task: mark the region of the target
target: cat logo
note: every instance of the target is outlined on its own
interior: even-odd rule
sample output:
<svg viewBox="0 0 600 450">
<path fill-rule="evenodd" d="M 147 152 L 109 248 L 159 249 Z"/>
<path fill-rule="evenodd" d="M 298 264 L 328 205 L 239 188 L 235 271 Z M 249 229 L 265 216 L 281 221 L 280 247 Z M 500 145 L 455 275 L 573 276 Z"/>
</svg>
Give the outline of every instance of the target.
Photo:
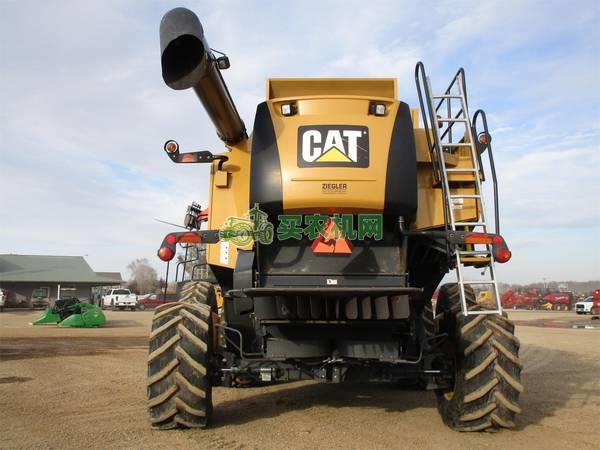
<svg viewBox="0 0 600 450">
<path fill-rule="evenodd" d="M 368 128 L 364 126 L 336 125 L 316 125 L 314 126 L 299 126 L 298 131 L 298 167 L 354 167 L 365 168 L 369 166 L 369 143 Z"/>
</svg>

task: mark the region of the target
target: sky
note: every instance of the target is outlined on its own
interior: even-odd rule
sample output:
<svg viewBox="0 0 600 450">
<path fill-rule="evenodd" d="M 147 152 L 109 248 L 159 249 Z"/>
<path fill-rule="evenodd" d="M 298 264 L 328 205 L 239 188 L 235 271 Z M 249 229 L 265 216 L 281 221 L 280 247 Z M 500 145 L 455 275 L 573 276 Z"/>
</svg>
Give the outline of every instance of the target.
<svg viewBox="0 0 600 450">
<path fill-rule="evenodd" d="M 164 269 L 155 252 L 165 234 L 173 229 L 153 218 L 180 223 L 191 200 L 208 205 L 208 166 L 171 164 L 161 148 L 167 139 L 176 138 L 184 149 L 220 152 L 225 149 L 192 91 L 173 91 L 162 83 L 158 29 L 162 15 L 175 6 L 185 6 L 198 14 L 211 46 L 228 54 L 232 67 L 223 74 L 243 120 L 251 129 L 257 104 L 264 99 L 267 77 L 397 77 L 399 99 L 418 107 L 413 75 L 415 63 L 423 60 L 435 91 L 444 89 L 459 66 L 465 67 L 471 111 L 481 107 L 487 112 L 499 180 L 501 229 L 514 255 L 510 262 L 497 268 L 501 282 L 524 283 L 544 280 L 600 280 L 600 92 L 597 84 L 600 79 L 600 7 L 597 1 L 351 1 L 118 1 L 0 1 L 0 253 L 84 255 L 94 270 L 127 272 L 126 265 L 135 258 L 148 258 L 161 274 Z"/>
</svg>

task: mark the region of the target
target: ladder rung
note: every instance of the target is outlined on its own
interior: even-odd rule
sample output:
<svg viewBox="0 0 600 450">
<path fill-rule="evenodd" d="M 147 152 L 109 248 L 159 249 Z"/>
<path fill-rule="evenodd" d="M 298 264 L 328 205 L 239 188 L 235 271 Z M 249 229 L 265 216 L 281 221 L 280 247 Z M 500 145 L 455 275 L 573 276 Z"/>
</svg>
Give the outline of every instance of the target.
<svg viewBox="0 0 600 450">
<path fill-rule="evenodd" d="M 476 264 L 480 266 L 483 264 L 487 264 L 491 261 L 490 257 L 464 256 L 466 257 L 460 257 L 460 260 L 463 265 L 467 266 L 472 264 L 474 265 Z"/>
<path fill-rule="evenodd" d="M 451 95 L 443 94 L 445 95 L 441 95 L 433 96 L 434 99 L 460 99 L 463 97 L 456 95 Z"/>
<path fill-rule="evenodd" d="M 462 281 L 462 284 L 467 285 L 491 285 L 495 284 L 495 280 L 489 280 L 487 281 Z"/>
<path fill-rule="evenodd" d="M 462 122 L 467 123 L 467 119 L 453 118 L 438 118 L 437 121 L 440 122 L 452 122 L 450 123 L 458 122 Z"/>
<path fill-rule="evenodd" d="M 481 195 L 475 194 L 454 194 L 449 196 L 451 197 L 449 198 L 456 199 L 464 198 L 467 199 L 472 199 L 481 198 Z"/>
<path fill-rule="evenodd" d="M 503 310 L 499 309 L 495 309 L 493 310 L 483 310 L 467 311 L 466 316 L 485 315 L 497 314 L 501 314 Z"/>
<path fill-rule="evenodd" d="M 487 226 L 485 222 L 455 222 L 454 225 L 457 226 Z"/>
<path fill-rule="evenodd" d="M 473 144 L 469 143 L 442 143 L 441 146 L 444 147 L 469 147 Z"/>
<path fill-rule="evenodd" d="M 490 253 L 489 251 L 485 250 L 478 250 L 480 251 L 474 250 L 476 251 L 458 251 L 457 253 L 460 255 L 489 255 Z"/>
<path fill-rule="evenodd" d="M 478 171 L 477 169 L 473 168 L 448 168 L 447 167 L 446 172 L 460 172 L 473 173 Z"/>
</svg>

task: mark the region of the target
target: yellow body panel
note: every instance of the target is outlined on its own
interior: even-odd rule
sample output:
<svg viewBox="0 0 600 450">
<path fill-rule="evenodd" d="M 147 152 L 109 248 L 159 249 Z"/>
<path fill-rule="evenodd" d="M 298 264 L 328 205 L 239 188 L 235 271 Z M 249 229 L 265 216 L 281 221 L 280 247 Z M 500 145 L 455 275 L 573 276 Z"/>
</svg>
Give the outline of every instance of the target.
<svg viewBox="0 0 600 450">
<path fill-rule="evenodd" d="M 444 223 L 442 189 L 439 187 L 433 187 L 433 174 L 430 165 L 419 165 L 417 169 L 418 197 L 418 207 L 415 221 L 411 228 L 415 230 L 422 230 L 442 227 Z M 454 214 L 455 220 L 464 222 L 474 220 L 477 216 L 476 203 L 476 199 L 464 199 L 462 204 L 457 203 L 454 207 Z M 451 194 L 474 194 L 474 186 L 458 187 L 451 187 Z"/>
<path fill-rule="evenodd" d="M 267 79 L 267 100 L 275 100 L 296 99 L 304 97 L 317 97 L 319 96 L 328 98 L 337 97 L 347 98 L 356 96 L 371 99 L 385 99 L 393 101 L 397 100 L 397 80 L 393 78 L 314 78 L 307 79 L 296 78 Z"/>
<path fill-rule="evenodd" d="M 251 143 L 250 139 L 228 148 L 231 150 L 225 155 L 230 159 L 223 164 L 222 171 L 218 171 L 218 162 L 212 163 L 211 172 L 208 229 L 220 229 L 228 217 L 239 217 L 247 213 L 249 202 L 249 177 L 250 159 L 249 150 Z M 227 259 L 221 253 L 222 249 L 221 244 L 207 244 L 207 263 L 219 266 L 233 268 L 237 259 L 237 249 L 234 244 L 228 243 Z"/>
<path fill-rule="evenodd" d="M 435 186 L 433 180 L 433 174 L 426 136 L 425 129 L 418 127 L 419 119 L 418 110 L 412 108 L 411 113 L 414 129 L 417 160 L 418 206 L 416 219 L 410 228 L 414 230 L 423 230 L 441 227 L 444 223 L 442 190 L 440 186 Z M 448 177 L 451 190 L 450 194 L 475 194 L 475 184 L 474 173 L 449 173 Z M 477 209 L 477 201 L 473 199 L 465 199 L 460 203 L 456 203 L 454 207 L 455 220 L 462 222 L 474 221 L 478 218 Z M 469 148 L 461 148 L 455 154 L 445 153 L 444 157 L 448 168 L 453 167 L 463 168 L 474 167 Z"/>
<path fill-rule="evenodd" d="M 269 79 L 267 83 L 267 102 L 278 144 L 282 178 L 283 208 L 286 213 L 381 212 L 384 206 L 387 159 L 398 104 L 395 79 Z M 309 125 L 347 125 L 368 127 L 370 155 L 368 167 L 297 167 L 298 127 Z M 221 172 L 217 170 L 217 163 L 212 164 L 208 229 L 220 229 L 228 217 L 242 217 L 249 209 L 250 139 L 229 148 L 228 159 Z M 418 111 L 414 109 L 410 111 L 413 122 L 417 157 L 418 208 L 411 227 L 414 231 L 443 227 L 443 203 L 441 186 L 434 185 L 430 158 L 424 129 L 418 127 Z M 207 260 L 209 264 L 234 268 L 238 249 L 230 243 L 225 255 L 221 244 L 207 244 Z M 451 174 L 449 178 L 452 194 L 474 194 L 474 174 L 462 174 Z M 477 219 L 477 207 L 475 199 L 464 199 L 462 203 L 454 205 L 455 221 L 471 221 Z M 448 167 L 474 167 L 467 147 L 454 154 L 445 154 Z M 386 115 L 382 117 L 367 114 L 372 101 L 386 105 Z M 297 112 L 294 116 L 281 115 L 281 103 L 295 102 Z M 347 185 L 341 192 L 324 192 L 323 183 L 338 183 Z M 331 153 L 330 158 L 340 157 Z"/>
<path fill-rule="evenodd" d="M 387 102 L 387 113 L 385 118 L 367 114 L 370 100 L 362 98 L 320 98 L 307 98 L 296 102 L 299 113 L 290 117 L 281 116 L 280 102 L 269 102 L 269 108 L 273 122 L 279 150 L 282 174 L 283 196 L 283 208 L 286 213 L 317 213 L 382 211 L 385 194 L 385 176 L 387 164 L 387 158 L 397 106 L 396 102 Z M 370 162 L 367 168 L 349 167 L 297 167 L 298 127 L 323 124 L 367 126 L 369 131 Z M 342 183 L 346 185 L 344 190 L 333 193 L 323 192 L 323 183 Z"/>
</svg>

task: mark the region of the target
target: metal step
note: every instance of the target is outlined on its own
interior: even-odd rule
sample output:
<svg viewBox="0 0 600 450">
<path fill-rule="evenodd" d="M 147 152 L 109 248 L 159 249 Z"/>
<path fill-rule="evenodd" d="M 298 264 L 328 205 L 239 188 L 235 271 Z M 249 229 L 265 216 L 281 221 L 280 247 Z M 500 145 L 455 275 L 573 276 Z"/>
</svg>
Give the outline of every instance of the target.
<svg viewBox="0 0 600 450">
<path fill-rule="evenodd" d="M 468 121 L 467 119 L 455 118 L 436 118 L 437 122 L 449 122 L 451 123 L 456 122 L 460 122 L 467 123 Z"/>
<path fill-rule="evenodd" d="M 473 144 L 469 143 L 464 143 L 441 143 L 441 146 L 444 147 L 469 147 Z"/>
<path fill-rule="evenodd" d="M 466 316 L 477 315 L 483 315 L 500 314 L 502 313 L 502 309 L 498 308 L 499 309 L 485 310 L 469 311 L 465 314 Z"/>
<path fill-rule="evenodd" d="M 480 263 L 483 264 L 488 264 L 491 262 L 491 258 L 489 257 L 466 256 L 465 256 L 460 258 L 461 262 L 465 265 L 472 265 Z"/>
<path fill-rule="evenodd" d="M 454 225 L 457 226 L 487 226 L 486 222 L 455 222 Z"/>
<path fill-rule="evenodd" d="M 443 95 L 434 96 L 431 98 L 436 99 L 449 99 L 447 98 L 454 99 L 460 99 L 463 97 L 456 95 L 449 95 L 445 94 Z"/>
<path fill-rule="evenodd" d="M 462 172 L 467 173 L 471 173 L 478 172 L 478 170 L 474 168 L 446 168 L 446 172 L 455 173 Z"/>
<path fill-rule="evenodd" d="M 468 199 L 476 199 L 481 198 L 481 195 L 477 194 L 451 194 L 450 197 L 452 199 L 461 199 L 459 198 Z"/>
</svg>

